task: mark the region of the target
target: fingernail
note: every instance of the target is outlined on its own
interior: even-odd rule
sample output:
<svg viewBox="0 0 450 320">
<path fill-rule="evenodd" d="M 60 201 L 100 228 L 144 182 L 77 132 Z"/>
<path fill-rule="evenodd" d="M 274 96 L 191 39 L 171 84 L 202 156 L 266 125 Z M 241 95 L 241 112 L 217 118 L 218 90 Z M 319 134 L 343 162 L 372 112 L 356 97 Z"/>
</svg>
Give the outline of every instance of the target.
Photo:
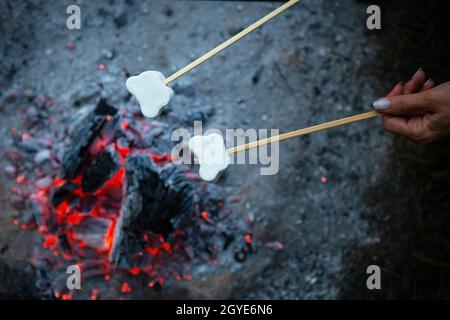
<svg viewBox="0 0 450 320">
<path fill-rule="evenodd" d="M 413 78 L 417 77 L 419 74 L 423 72 L 423 69 L 421 68 L 419 68 L 414 75 Z"/>
<path fill-rule="evenodd" d="M 403 82 L 401 82 L 397 84 L 394 89 L 396 89 L 402 86 L 403 86 Z"/>
<path fill-rule="evenodd" d="M 379 99 L 374 102 L 373 103 L 373 107 L 378 110 L 384 110 L 391 106 L 391 101 L 387 98 L 383 98 Z"/>
<path fill-rule="evenodd" d="M 427 86 L 432 84 L 433 82 L 433 80 L 432 79 L 428 79 L 425 83 L 424 86 Z"/>
</svg>

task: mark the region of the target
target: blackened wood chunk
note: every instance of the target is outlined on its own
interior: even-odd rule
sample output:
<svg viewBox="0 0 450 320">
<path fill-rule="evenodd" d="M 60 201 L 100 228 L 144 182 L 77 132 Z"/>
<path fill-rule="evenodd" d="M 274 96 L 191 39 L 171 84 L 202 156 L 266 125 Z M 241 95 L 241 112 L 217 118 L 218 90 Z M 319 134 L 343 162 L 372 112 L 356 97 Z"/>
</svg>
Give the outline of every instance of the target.
<svg viewBox="0 0 450 320">
<path fill-rule="evenodd" d="M 118 109 L 108 104 L 106 100 L 106 99 L 101 98 L 93 112 L 97 116 L 114 116 L 118 113 Z"/>
<path fill-rule="evenodd" d="M 53 207 L 58 207 L 61 203 L 65 202 L 65 201 L 69 203 L 73 200 L 74 196 L 73 192 L 80 187 L 79 184 L 73 183 L 69 181 L 65 183 L 54 191 L 51 200 Z"/>
<path fill-rule="evenodd" d="M 106 100 L 101 99 L 92 113 L 84 118 L 78 129 L 74 134 L 69 145 L 65 151 L 62 163 L 62 177 L 65 179 L 73 179 L 77 177 L 88 152 L 90 145 L 99 134 L 108 120 L 109 116 L 115 116 L 119 110 L 107 104 Z"/>
<path fill-rule="evenodd" d="M 165 201 L 168 208 L 167 213 L 167 219 L 170 219 L 172 226 L 177 226 L 180 220 L 187 214 L 191 213 L 193 202 L 193 190 L 192 185 L 188 182 L 182 169 L 175 165 L 171 164 L 164 167 L 161 172 L 160 179 L 170 188 L 171 192 L 166 193 L 163 197 L 159 198 Z M 174 210 L 173 212 L 180 212 L 184 214 L 170 215 L 171 209 L 172 206 Z"/>
<path fill-rule="evenodd" d="M 110 258 L 113 263 L 119 266 L 128 267 L 132 265 L 133 256 L 144 249 L 143 232 L 152 232 L 156 234 L 165 234 L 173 230 L 174 223 L 183 216 L 191 213 L 193 198 L 193 189 L 185 177 L 183 171 L 174 165 L 169 165 L 162 169 L 155 165 L 149 156 L 141 154 L 129 157 L 126 162 L 126 188 L 119 220 L 115 229 L 113 245 Z"/>
<path fill-rule="evenodd" d="M 84 172 L 82 183 L 82 188 L 84 192 L 94 192 L 100 188 L 117 173 L 121 165 L 119 156 L 117 152 L 114 147 L 110 146 L 105 150 L 97 155 L 93 161 L 90 165 Z"/>
</svg>

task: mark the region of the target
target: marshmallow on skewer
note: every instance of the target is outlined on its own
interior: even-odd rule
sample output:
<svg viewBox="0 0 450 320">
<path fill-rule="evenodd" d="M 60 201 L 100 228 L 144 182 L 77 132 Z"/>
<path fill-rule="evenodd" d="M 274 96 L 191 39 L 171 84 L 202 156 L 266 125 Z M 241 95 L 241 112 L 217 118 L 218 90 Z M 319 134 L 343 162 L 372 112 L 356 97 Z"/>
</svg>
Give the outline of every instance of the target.
<svg viewBox="0 0 450 320">
<path fill-rule="evenodd" d="M 167 85 L 205 62 L 262 26 L 294 5 L 300 2 L 300 0 L 290 0 L 248 27 L 224 42 L 188 65 L 173 74 L 165 81 L 164 77 L 161 73 L 154 71 L 150 71 L 144 72 L 138 76 L 129 78 L 126 85 L 128 90 L 131 94 L 135 95 L 141 107 L 143 114 L 147 117 L 153 117 L 157 116 L 161 109 L 169 103 L 174 93 Z"/>
<path fill-rule="evenodd" d="M 126 87 L 129 92 L 135 96 L 139 103 L 143 114 L 145 117 L 152 118 L 156 117 L 164 107 L 168 105 L 174 94 L 174 91 L 164 83 L 165 78 L 162 73 L 155 71 L 146 71 L 136 76 L 129 77 L 126 82 Z"/>
<path fill-rule="evenodd" d="M 189 148 L 197 158 L 200 165 L 199 174 L 202 179 L 208 181 L 213 181 L 219 174 L 221 172 L 227 168 L 231 162 L 230 156 L 228 153 L 221 135 L 214 133 L 206 136 L 194 136 L 189 141 Z"/>
</svg>

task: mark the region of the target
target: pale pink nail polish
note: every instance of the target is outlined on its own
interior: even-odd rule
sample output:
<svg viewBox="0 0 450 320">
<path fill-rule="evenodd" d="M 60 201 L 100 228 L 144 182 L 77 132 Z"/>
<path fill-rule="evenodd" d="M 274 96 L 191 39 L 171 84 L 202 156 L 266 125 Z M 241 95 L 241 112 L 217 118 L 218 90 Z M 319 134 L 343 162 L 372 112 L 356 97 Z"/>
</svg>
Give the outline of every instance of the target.
<svg viewBox="0 0 450 320">
<path fill-rule="evenodd" d="M 379 99 L 374 102 L 373 103 L 373 107 L 377 110 L 384 110 L 390 107 L 391 105 L 391 101 L 387 98 L 382 98 L 380 99 Z"/>
</svg>

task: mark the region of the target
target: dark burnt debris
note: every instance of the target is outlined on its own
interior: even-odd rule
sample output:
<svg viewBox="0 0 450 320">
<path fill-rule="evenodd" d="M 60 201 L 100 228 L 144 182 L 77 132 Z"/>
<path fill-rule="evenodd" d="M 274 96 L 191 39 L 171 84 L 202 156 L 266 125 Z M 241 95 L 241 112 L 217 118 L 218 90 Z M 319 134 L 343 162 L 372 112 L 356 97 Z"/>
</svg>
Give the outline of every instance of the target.
<svg viewBox="0 0 450 320">
<path fill-rule="evenodd" d="M 192 187 L 185 177 L 183 171 L 174 165 L 168 165 L 162 169 L 158 168 L 148 155 L 137 154 L 129 157 L 126 161 L 125 167 L 126 175 L 125 179 L 126 185 L 122 202 L 122 207 L 115 232 L 114 240 L 111 251 L 111 260 L 116 265 L 132 266 L 133 262 L 133 256 L 144 249 L 145 244 L 138 235 L 145 231 L 166 236 L 173 231 L 175 225 L 174 221 L 179 221 L 186 215 L 192 212 L 193 196 Z"/>
</svg>

